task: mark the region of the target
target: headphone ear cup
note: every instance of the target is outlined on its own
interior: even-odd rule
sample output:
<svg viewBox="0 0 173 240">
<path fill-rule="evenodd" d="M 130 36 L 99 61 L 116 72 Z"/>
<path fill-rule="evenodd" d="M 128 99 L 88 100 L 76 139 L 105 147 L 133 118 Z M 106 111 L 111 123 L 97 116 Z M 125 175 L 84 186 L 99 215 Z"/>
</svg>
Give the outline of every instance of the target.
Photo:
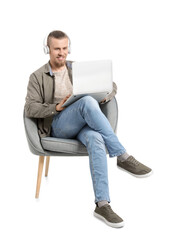
<svg viewBox="0 0 173 240">
<path fill-rule="evenodd" d="M 50 47 L 46 46 L 47 52 L 48 55 L 49 53 L 49 48 Z"/>
<path fill-rule="evenodd" d="M 43 49 L 45 54 L 49 54 L 49 47 L 48 46 L 44 46 Z"/>
<path fill-rule="evenodd" d="M 71 51 L 71 40 L 68 38 L 69 39 L 68 52 L 70 55 Z"/>
<path fill-rule="evenodd" d="M 46 35 L 45 39 L 44 37 L 43 45 L 43 49 L 45 54 L 49 54 L 49 47 L 47 45 L 47 41 L 48 35 Z"/>
<path fill-rule="evenodd" d="M 68 51 L 69 55 L 71 52 L 71 47 L 69 46 Z"/>
</svg>

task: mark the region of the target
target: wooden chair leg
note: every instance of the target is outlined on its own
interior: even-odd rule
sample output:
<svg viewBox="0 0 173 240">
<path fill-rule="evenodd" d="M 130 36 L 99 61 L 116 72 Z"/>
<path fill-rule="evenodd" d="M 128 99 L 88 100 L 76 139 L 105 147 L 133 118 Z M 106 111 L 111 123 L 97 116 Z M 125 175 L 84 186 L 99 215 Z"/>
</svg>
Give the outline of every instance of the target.
<svg viewBox="0 0 173 240">
<path fill-rule="evenodd" d="M 38 198 L 39 196 L 40 187 L 41 183 L 42 174 L 44 162 L 44 156 L 40 156 L 39 158 L 38 173 L 37 180 L 36 193 L 35 198 Z"/>
<path fill-rule="evenodd" d="M 49 164 L 50 160 L 50 156 L 47 156 L 46 159 L 46 164 L 45 173 L 45 177 L 49 176 L 48 175 Z"/>
</svg>

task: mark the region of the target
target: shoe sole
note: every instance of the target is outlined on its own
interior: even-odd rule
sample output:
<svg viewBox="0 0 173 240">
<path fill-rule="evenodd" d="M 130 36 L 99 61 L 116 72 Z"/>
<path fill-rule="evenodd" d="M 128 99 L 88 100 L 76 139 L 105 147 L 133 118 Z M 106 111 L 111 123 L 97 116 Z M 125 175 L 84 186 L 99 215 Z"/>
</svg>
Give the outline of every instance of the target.
<svg viewBox="0 0 173 240">
<path fill-rule="evenodd" d="M 126 170 L 121 167 L 117 165 L 118 168 L 123 171 L 128 173 L 133 176 L 137 178 L 144 178 L 148 177 L 153 174 L 153 171 L 152 170 L 148 173 L 147 174 L 139 175 L 129 172 L 131 171 Z"/>
<path fill-rule="evenodd" d="M 124 226 L 124 221 L 123 221 L 119 223 L 112 223 L 108 221 L 102 216 L 101 215 L 96 213 L 97 212 L 94 212 L 94 216 L 104 221 L 107 225 L 112 227 L 115 228 L 120 228 Z"/>
</svg>

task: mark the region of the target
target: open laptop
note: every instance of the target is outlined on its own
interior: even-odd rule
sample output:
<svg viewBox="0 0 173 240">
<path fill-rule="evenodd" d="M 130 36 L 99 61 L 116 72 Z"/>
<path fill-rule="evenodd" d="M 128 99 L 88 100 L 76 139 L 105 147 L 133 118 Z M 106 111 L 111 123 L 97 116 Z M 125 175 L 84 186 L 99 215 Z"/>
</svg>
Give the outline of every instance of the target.
<svg viewBox="0 0 173 240">
<path fill-rule="evenodd" d="M 99 102 L 105 98 L 111 91 L 112 93 L 112 83 L 113 79 L 112 74 L 112 61 L 110 60 L 96 60 L 98 61 L 77 62 L 73 62 L 72 65 L 72 74 L 73 88 L 73 92 L 72 94 L 62 106 L 63 107 L 67 106 L 74 102 L 80 98 L 87 95 L 91 96 L 97 100 Z"/>
</svg>

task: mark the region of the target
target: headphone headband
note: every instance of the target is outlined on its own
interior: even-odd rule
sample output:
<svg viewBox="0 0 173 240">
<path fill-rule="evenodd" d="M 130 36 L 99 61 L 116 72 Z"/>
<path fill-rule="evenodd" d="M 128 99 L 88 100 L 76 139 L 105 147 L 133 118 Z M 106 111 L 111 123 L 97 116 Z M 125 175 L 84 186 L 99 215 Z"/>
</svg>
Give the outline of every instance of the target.
<svg viewBox="0 0 173 240">
<path fill-rule="evenodd" d="M 49 51 L 49 46 L 47 44 L 48 37 L 50 33 L 49 34 L 48 33 L 44 39 L 43 44 L 43 49 L 45 54 L 49 54 L 50 50 Z M 68 52 L 70 55 L 71 51 L 71 41 L 67 34 L 65 32 L 66 37 L 67 35 L 68 41 Z"/>
</svg>

